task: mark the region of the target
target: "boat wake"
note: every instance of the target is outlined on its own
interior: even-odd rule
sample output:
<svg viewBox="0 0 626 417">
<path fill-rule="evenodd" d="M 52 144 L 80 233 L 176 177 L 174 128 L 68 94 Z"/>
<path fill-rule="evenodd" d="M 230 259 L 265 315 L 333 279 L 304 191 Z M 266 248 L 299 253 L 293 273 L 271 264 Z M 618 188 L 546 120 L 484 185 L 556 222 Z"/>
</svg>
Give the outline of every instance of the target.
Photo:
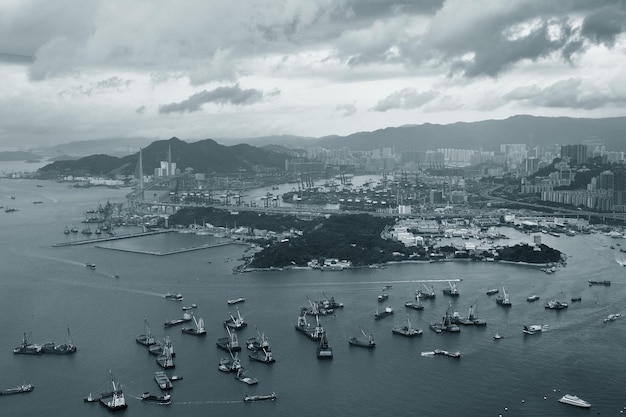
<svg viewBox="0 0 626 417">
<path fill-rule="evenodd" d="M 225 400 L 221 401 L 217 400 L 210 400 L 206 401 L 191 401 L 173 402 L 173 404 L 180 405 L 194 405 L 215 404 L 237 404 L 244 403 L 244 401 L 242 400 Z"/>
</svg>

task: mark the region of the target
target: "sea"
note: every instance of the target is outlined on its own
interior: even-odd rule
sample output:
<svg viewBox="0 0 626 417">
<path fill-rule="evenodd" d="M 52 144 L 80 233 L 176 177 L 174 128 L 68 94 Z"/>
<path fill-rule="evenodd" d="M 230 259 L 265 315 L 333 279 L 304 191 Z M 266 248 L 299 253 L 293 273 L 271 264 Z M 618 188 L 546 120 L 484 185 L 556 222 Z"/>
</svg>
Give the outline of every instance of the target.
<svg viewBox="0 0 626 417">
<path fill-rule="evenodd" d="M 619 415 L 625 411 L 626 318 L 606 323 L 602 319 L 613 313 L 626 314 L 626 268 L 619 266 L 621 241 L 598 233 L 571 237 L 542 235 L 542 242 L 567 254 L 567 265 L 549 275 L 532 266 L 479 262 L 399 263 L 380 268 L 353 269 L 336 272 L 301 269 L 234 274 L 233 270 L 249 252 L 247 245 L 233 244 L 162 256 L 133 251 L 163 252 L 221 242 L 218 237 L 173 233 L 72 246 L 54 246 L 85 237 L 62 233 L 67 225 L 80 224 L 87 211 L 107 202 L 123 202 L 130 189 L 74 188 L 58 182 L 20 179 L 0 179 L 0 206 L 16 208 L 14 212 L 0 212 L 0 390 L 31 382 L 36 387 L 32 393 L 0 397 L 0 416 L 106 416 L 111 413 L 99 404 L 82 402 L 84 397 L 111 389 L 110 374 L 122 385 L 128 404 L 124 416 L 375 416 L 536 416 Z M 240 344 L 262 332 L 268 337 L 276 363 L 266 364 L 250 361 L 245 346 L 239 356 L 248 374 L 260 381 L 251 387 L 218 370 L 219 359 L 228 354 L 216 348 L 216 339 L 227 336 L 222 322 L 239 311 L 249 325 L 238 334 Z M 170 336 L 176 353 L 174 369 L 166 373 L 184 377 L 173 385 L 171 406 L 161 406 L 140 401 L 142 392 L 160 393 L 153 374 L 161 369 L 145 348 L 134 340 L 146 331 L 145 322 L 159 339 Z M 320 319 L 334 353 L 333 360 L 317 360 L 316 343 L 294 329 L 301 307 L 331 296 L 346 306 Z M 487 327 L 463 327 L 458 334 L 436 334 L 428 325 L 441 320 L 448 307 L 464 316 L 472 304 Z M 78 352 L 68 356 L 12 354 L 25 333 L 32 343 L 66 343 L 68 327 Z M 164 321 L 182 317 L 182 307 L 197 304 L 194 315 L 203 319 L 208 333 L 203 337 L 183 334 L 179 327 L 164 328 Z M 435 288 L 436 299 L 424 301 L 424 311 L 405 309 L 404 302 L 413 299 L 424 283 Z M 348 340 L 362 331 L 373 334 L 377 347 L 366 349 L 349 345 Z M 505 287 L 512 301 L 512 308 L 502 308 L 485 291 Z M 412 339 L 392 334 L 391 328 L 408 322 L 424 333 Z M 566 393 L 577 395 L 592 404 L 590 411 L 557 402 Z M 511 238 L 500 243 L 532 242 L 532 237 L 509 228 L 501 231 Z M 243 403 L 245 394 L 272 394 L 277 393 L 277 401 Z M 544 309 L 544 303 L 553 298 L 569 302 L 569 308 L 558 311 Z M 442 294 L 448 280 L 454 280 L 461 296 L 452 299 Z M 541 334 L 525 335 L 521 328 L 534 323 L 550 326 Z M 435 348 L 462 353 L 461 359 L 429 355 Z M 376 310 L 391 306 L 395 314 L 375 321 Z M 612 286 L 588 286 L 588 279 L 611 280 Z M 118 236 L 138 232 L 138 226 L 118 227 Z M 183 294 L 184 300 L 175 302 L 164 297 L 167 292 Z M 376 300 L 386 286 L 389 297 L 383 304 Z M 229 306 L 226 300 L 244 296 L 244 303 Z M 533 293 L 542 298 L 531 304 L 525 299 Z M 581 302 L 570 302 L 571 297 L 581 297 Z M 94 262 L 96 270 L 85 267 Z M 504 338 L 493 340 L 496 332 Z"/>
</svg>

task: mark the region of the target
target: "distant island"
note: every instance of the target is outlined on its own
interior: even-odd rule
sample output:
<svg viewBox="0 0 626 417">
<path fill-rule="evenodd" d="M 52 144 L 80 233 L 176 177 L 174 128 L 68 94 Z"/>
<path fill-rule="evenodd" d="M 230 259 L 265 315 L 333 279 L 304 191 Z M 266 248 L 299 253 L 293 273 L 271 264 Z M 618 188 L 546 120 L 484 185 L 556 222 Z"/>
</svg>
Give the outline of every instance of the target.
<svg viewBox="0 0 626 417">
<path fill-rule="evenodd" d="M 496 251 L 460 251 L 450 246 L 437 246 L 435 239 L 425 239 L 423 246 L 407 246 L 397 241 L 385 238 L 384 231 L 395 224 L 394 218 L 373 216 L 368 214 L 341 214 L 303 219 L 293 215 L 274 215 L 243 211 L 233 212 L 212 208 L 186 208 L 169 217 L 169 223 L 180 228 L 203 227 L 208 224 L 212 227 L 231 228 L 236 224 L 238 229 L 232 237 L 256 244 L 261 249 L 245 259 L 246 263 L 237 269 L 242 272 L 247 270 L 321 266 L 328 265 L 342 267 L 366 267 L 402 261 L 443 261 L 447 260 L 502 261 L 541 265 L 562 262 L 562 253 L 543 244 L 533 245 L 520 244 L 508 247 L 501 247 Z"/>
</svg>

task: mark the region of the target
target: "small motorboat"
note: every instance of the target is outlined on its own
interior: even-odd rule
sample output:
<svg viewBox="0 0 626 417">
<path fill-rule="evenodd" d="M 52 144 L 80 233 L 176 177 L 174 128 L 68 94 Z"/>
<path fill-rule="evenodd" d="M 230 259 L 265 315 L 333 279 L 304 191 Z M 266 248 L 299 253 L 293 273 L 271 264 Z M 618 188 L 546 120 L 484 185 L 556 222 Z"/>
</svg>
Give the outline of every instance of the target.
<svg viewBox="0 0 626 417">
<path fill-rule="evenodd" d="M 94 403 L 99 401 L 99 398 L 94 397 L 91 392 L 89 395 L 82 400 L 85 402 L 90 403 Z"/>
<path fill-rule="evenodd" d="M 498 333 L 500 332 L 496 332 L 496 333 L 493 337 L 494 340 L 499 340 L 503 338 L 503 336 Z"/>
</svg>

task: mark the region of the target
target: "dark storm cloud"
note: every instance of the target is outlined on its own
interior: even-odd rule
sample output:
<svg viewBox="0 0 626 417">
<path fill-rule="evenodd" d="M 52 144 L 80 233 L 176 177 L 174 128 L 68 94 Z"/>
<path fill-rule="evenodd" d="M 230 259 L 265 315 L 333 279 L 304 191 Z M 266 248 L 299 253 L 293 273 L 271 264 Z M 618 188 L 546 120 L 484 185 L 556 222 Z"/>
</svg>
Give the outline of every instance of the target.
<svg viewBox="0 0 626 417">
<path fill-rule="evenodd" d="M 231 87 L 219 87 L 213 90 L 209 91 L 204 90 L 191 96 L 187 99 L 177 103 L 172 103 L 165 105 L 159 106 L 159 113 L 165 114 L 175 112 L 179 113 L 200 111 L 202 106 L 207 103 L 213 103 L 223 105 L 227 104 L 238 105 L 251 105 L 263 99 L 264 94 L 262 91 L 254 89 L 246 89 L 242 90 L 238 85 Z"/>
<path fill-rule="evenodd" d="M 595 43 L 602 43 L 609 47 L 613 47 L 615 43 L 616 38 L 619 34 L 623 33 L 626 25 L 626 11 L 619 7 L 613 7 L 600 10 L 587 16 L 584 20 L 582 25 L 581 34 Z"/>
<path fill-rule="evenodd" d="M 412 88 L 406 88 L 393 93 L 378 102 L 370 111 L 385 112 L 389 110 L 400 109 L 413 109 L 418 108 L 435 99 L 438 95 L 438 93 L 434 91 L 419 92 Z"/>
<path fill-rule="evenodd" d="M 541 88 L 535 85 L 516 88 L 504 96 L 505 99 L 524 102 L 526 104 L 535 107 L 563 108 L 591 110 L 617 104 L 622 105 L 626 103 L 626 97 L 602 91 L 589 87 L 585 88 L 582 80 L 578 78 L 571 78 L 559 81 L 546 87 Z"/>
</svg>

